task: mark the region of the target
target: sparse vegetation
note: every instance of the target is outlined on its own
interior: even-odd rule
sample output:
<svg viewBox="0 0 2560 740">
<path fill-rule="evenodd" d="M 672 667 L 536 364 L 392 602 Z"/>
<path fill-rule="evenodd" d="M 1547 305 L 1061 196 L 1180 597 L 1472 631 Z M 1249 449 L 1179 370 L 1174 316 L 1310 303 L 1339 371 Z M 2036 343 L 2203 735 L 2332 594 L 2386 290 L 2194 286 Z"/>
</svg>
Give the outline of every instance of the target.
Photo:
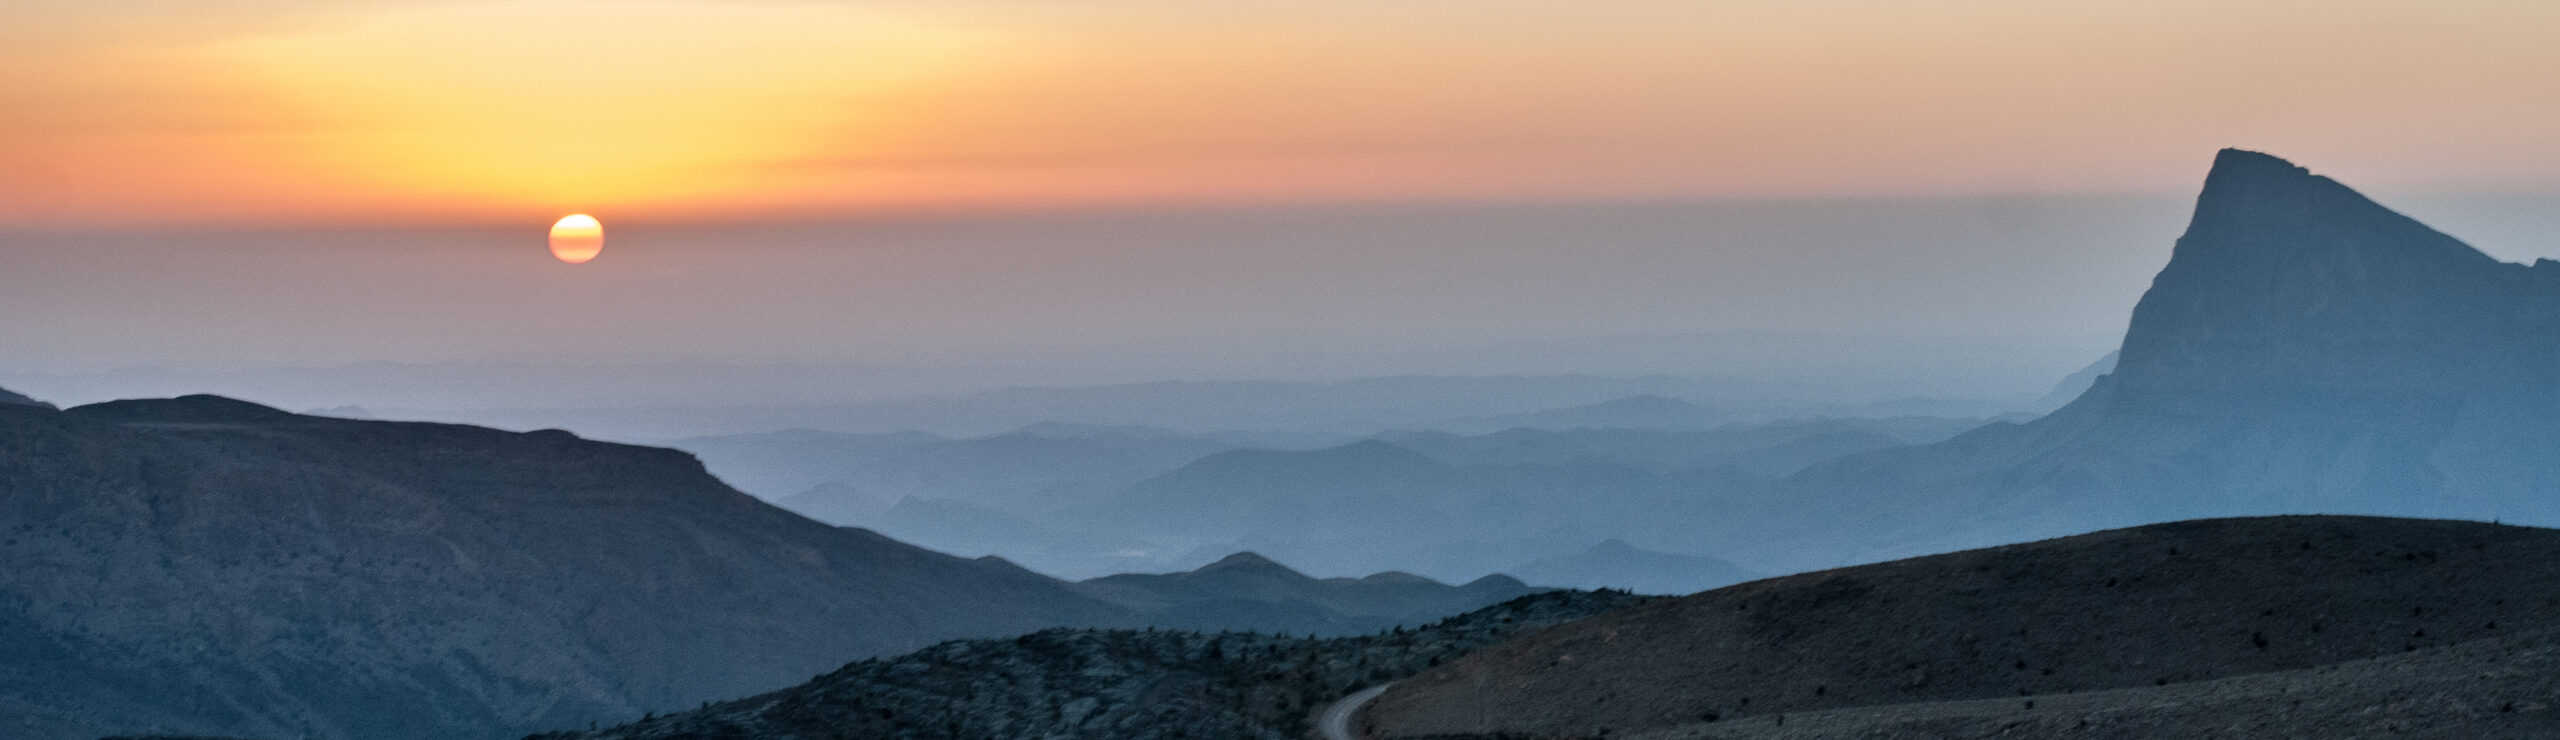
<svg viewBox="0 0 2560 740">
<path fill-rule="evenodd" d="M 563 733 L 536 738 L 717 738 L 787 736 L 801 738 L 1021 738 L 1133 740 L 1207 738 L 1291 740 L 1305 735 L 1312 711 L 1362 687 L 1400 678 L 1517 633 L 1651 600 L 1619 591 L 1559 591 L 1532 595 L 1420 627 L 1355 637 L 1312 638 L 1262 633 L 1057 629 L 1007 639 L 946 642 L 905 656 L 856 662 L 795 688 L 592 733 Z M 903 720 L 918 715 L 936 718 L 923 724 Z"/>
</svg>

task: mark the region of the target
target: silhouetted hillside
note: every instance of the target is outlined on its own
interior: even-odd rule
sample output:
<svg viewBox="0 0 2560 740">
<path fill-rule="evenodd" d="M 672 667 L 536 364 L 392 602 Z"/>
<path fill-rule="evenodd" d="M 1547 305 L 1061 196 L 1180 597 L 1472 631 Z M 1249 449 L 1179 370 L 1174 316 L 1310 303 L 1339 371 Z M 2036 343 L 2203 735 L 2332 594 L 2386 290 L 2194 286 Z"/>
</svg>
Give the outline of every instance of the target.
<svg viewBox="0 0 2560 740">
<path fill-rule="evenodd" d="M 1528 583 L 1569 588 L 1617 588 L 1645 594 L 1680 595 L 1725 586 L 1761 576 L 1719 559 L 1645 550 L 1612 538 L 1579 553 L 1539 559 L 1506 570 Z"/>
<path fill-rule="evenodd" d="M 314 418 L 214 396 L 50 409 L 0 405 L 0 562 L 0 713 L 15 718 L 9 737 L 58 738 L 138 731 L 333 738 L 481 738 L 621 717 L 778 687 L 857 657 L 897 652 L 953 637 L 1015 633 L 1054 625 L 1136 625 L 1136 615 L 1009 564 L 965 560 L 806 520 L 726 488 L 684 452 L 586 441 L 559 430 L 519 434 L 472 427 Z"/>
<path fill-rule="evenodd" d="M 1356 637 L 1312 639 L 1273 634 L 1148 631 L 1053 630 L 1012 639 L 951 642 L 897 658 L 862 661 L 789 689 L 598 732 L 544 736 L 558 738 L 741 738 L 790 737 L 817 740 L 888 738 L 1050 738 L 1056 740 L 1169 740 L 1175 738 L 1293 740 L 1306 736 L 1311 713 L 1357 688 L 1406 676 L 1513 635 L 1647 601 L 1624 593 L 1559 591 L 1531 595 L 1417 628 Z"/>
<path fill-rule="evenodd" d="M 2285 517 L 2180 522 L 1757 581 L 1597 617 L 1507 642 L 1397 685 L 1366 715 L 1385 738 L 1497 732 L 1580 736 L 1665 728 L 1710 720 L 1771 727 L 1781 714 L 2001 698 L 2023 711 L 2020 699 L 2169 685 L 2316 667 L 2533 634 L 2534 665 L 2553 665 L 2548 639 L 2560 618 L 2560 531 L 2465 522 L 2344 517 Z M 2552 673 L 2530 681 L 2487 680 L 2516 670 L 2494 649 L 2451 658 L 2465 667 L 2416 679 L 2428 685 L 2466 673 L 2479 682 L 2458 699 L 2478 714 L 2512 702 L 2548 729 L 2560 717 L 2548 700 Z M 2201 727 L 2262 726 L 2275 736 L 2322 736 L 2311 727 L 2379 728 L 2436 708 L 2392 702 L 2346 718 L 2296 715 L 2281 701 L 2222 707 L 2229 715 L 2187 713 Z M 2117 722 L 2141 722 L 2156 702 L 2139 693 L 2075 704 Z M 2366 696 L 2402 675 L 2356 667 Z"/>
<path fill-rule="evenodd" d="M 1235 554 L 1190 572 L 1166 574 L 1122 574 L 1078 582 L 1074 587 L 1088 595 L 1149 614 L 1149 624 L 1186 629 L 1220 629 L 1327 635 L 1357 634 L 1430 621 L 1538 591 L 1509 576 L 1488 576 L 1458 587 L 1405 573 L 1385 572 L 1362 578 L 1313 578 L 1251 552 Z"/>
<path fill-rule="evenodd" d="M 40 406 L 51 409 L 51 405 L 8 390 L 0 387 L 0 405 Z"/>
</svg>

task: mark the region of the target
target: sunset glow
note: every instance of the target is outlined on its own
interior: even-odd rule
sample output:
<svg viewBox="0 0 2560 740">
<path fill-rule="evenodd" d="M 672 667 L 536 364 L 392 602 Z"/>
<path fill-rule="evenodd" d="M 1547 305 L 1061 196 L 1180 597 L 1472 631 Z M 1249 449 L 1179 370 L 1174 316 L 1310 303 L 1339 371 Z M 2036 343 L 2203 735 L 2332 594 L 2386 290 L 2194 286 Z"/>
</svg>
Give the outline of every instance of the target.
<svg viewBox="0 0 2560 740">
<path fill-rule="evenodd" d="M 2560 163 L 2560 149 L 2536 123 L 2560 114 L 2550 76 L 2560 4 L 2331 2 L 2310 19 L 2290 4 L 2165 3 L 2080 8 L 2018 0 L 1958 4 L 1860 3 L 1839 10 L 1768 0 L 1713 4 L 1651 0 L 1458 8 L 1324 1 L 1294 9 L 1228 4 L 804 3 L 530 0 L 506 3 L 246 3 L 174 24 L 118 3 L 37 3 L 0 12 L 0 40 L 20 62 L 1 70 L 0 222 L 519 223 L 566 201 L 672 221 L 732 221 L 763 216 L 1215 203 L 1960 194 L 2174 189 L 2189 175 L 2187 153 L 2244 143 L 2316 158 L 2366 182 L 2528 187 Z M 2434 147 L 2384 146 L 2424 131 Z"/>
<path fill-rule="evenodd" d="M 558 220 L 550 229 L 548 241 L 551 252 L 560 261 L 571 264 L 582 264 L 593 260 L 600 254 L 604 240 L 602 228 L 597 219 L 585 214 L 574 214 Z"/>
</svg>

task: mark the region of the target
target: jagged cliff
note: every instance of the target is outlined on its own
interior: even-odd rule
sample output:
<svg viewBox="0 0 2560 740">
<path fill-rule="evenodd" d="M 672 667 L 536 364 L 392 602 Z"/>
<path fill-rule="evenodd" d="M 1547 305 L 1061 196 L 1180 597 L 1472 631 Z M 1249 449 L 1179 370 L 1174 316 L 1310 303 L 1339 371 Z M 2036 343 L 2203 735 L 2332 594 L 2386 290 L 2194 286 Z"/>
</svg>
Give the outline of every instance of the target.
<svg viewBox="0 0 2560 740">
<path fill-rule="evenodd" d="M 2288 513 L 2333 513 L 2472 518 L 2555 525 L 2560 517 L 2560 390 L 2560 265 L 2502 263 L 2330 180 L 2270 155 L 2227 149 L 2218 155 L 2174 254 L 2135 309 L 2116 367 L 2070 404 L 2028 424 L 1994 424 L 1941 443 L 1851 457 L 1805 470 L 1724 536 L 1794 541 L 1790 565 L 1810 566 L 1915 554 L 2183 518 Z M 1806 503 L 1819 501 L 1824 517 L 1807 517 Z"/>
<path fill-rule="evenodd" d="M 2115 400 L 2155 411 L 2234 417 L 2273 403 L 2278 410 L 2371 410 L 2394 415 L 2486 400 L 2548 402 L 2560 372 L 2560 267 L 2546 260 L 2530 266 L 2501 262 L 2330 180 L 2270 155 L 2225 149 L 2207 179 L 2187 232 L 2177 242 L 2172 259 L 2134 310 L 2115 373 Z"/>
</svg>

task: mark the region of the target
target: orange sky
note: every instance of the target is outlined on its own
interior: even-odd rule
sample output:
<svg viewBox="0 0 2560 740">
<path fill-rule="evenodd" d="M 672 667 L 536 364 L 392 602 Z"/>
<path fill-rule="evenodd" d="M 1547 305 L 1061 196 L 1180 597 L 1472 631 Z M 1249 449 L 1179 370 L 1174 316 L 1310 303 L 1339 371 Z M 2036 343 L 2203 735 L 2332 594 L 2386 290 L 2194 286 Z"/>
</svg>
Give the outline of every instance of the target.
<svg viewBox="0 0 2560 740">
<path fill-rule="evenodd" d="M 1422 3 L 989 0 L 866 4 L 720 0 L 325 3 L 272 0 L 210 4 L 30 0 L 0 11 L 0 224 L 538 222 L 579 210 L 614 220 L 716 221 L 817 214 L 1239 202 L 2172 190 L 2190 186 L 2199 156 L 2226 144 L 2274 150 L 2361 183 L 2543 188 L 2560 181 L 2560 2 L 2123 3 L 2131 8 L 2064 8 L 2048 2 L 1658 1 Z"/>
</svg>

